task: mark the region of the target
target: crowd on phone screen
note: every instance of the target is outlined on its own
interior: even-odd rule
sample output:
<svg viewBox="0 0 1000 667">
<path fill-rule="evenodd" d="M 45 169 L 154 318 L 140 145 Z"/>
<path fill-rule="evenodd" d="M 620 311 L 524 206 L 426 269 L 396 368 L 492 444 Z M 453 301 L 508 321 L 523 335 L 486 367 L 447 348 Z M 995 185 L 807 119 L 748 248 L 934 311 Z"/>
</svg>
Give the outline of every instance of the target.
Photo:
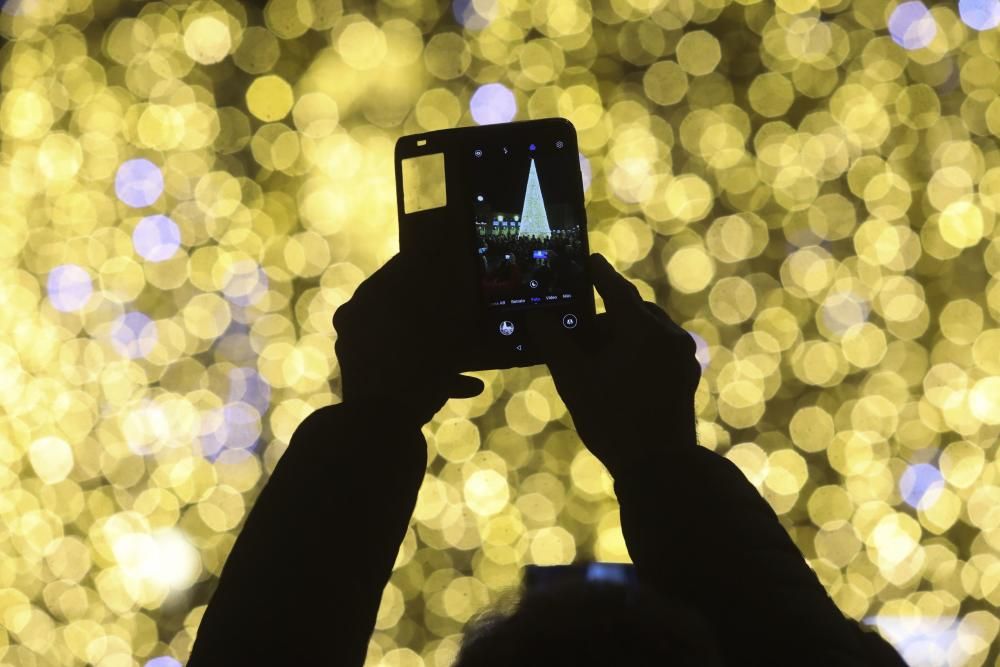
<svg viewBox="0 0 1000 667">
<path fill-rule="evenodd" d="M 482 248 L 487 249 L 479 255 L 483 264 L 483 288 L 489 298 L 512 296 L 512 292 L 543 295 L 567 289 L 582 270 L 580 259 L 584 253 L 577 229 L 554 230 L 550 236 L 491 235 L 480 239 Z M 537 282 L 537 287 L 530 287 L 532 279 Z M 544 256 L 536 256 L 537 251 L 544 251 Z"/>
</svg>

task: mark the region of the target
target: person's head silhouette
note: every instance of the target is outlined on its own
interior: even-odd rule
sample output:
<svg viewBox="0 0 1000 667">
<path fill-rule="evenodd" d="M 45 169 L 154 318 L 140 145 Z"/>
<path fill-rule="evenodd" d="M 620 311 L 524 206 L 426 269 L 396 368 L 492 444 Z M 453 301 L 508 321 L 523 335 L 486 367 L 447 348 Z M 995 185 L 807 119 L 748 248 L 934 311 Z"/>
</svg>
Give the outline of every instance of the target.
<svg viewBox="0 0 1000 667">
<path fill-rule="evenodd" d="M 576 667 L 627 665 L 677 667 L 713 667 L 721 665 L 715 642 L 704 621 L 693 612 L 664 600 L 654 593 L 638 586 L 601 582 L 566 581 L 554 586 L 526 592 L 518 599 L 511 596 L 471 621 L 465 632 L 462 647 L 453 667 L 495 667 L 572 665 Z"/>
</svg>

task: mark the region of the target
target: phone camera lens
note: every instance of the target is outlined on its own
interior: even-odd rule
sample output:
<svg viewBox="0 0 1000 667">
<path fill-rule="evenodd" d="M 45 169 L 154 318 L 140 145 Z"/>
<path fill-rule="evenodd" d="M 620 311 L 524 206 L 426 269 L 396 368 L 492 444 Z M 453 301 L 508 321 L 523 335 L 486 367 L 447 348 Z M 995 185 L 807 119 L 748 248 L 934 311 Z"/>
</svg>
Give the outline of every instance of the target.
<svg viewBox="0 0 1000 667">
<path fill-rule="evenodd" d="M 562 140 L 558 140 L 555 145 L 556 145 L 556 148 L 560 149 L 564 147 L 564 143 Z"/>
</svg>

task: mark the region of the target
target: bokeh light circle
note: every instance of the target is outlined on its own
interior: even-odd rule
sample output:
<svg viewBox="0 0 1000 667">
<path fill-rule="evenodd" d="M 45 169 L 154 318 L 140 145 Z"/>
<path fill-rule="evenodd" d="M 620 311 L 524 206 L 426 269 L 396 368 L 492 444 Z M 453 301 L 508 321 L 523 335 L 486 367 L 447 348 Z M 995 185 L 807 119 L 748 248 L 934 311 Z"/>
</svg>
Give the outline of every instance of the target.
<svg viewBox="0 0 1000 667">
<path fill-rule="evenodd" d="M 959 14 L 962 21 L 971 28 L 981 31 L 990 30 L 1000 25 L 1000 0 L 959 0 Z"/>
<path fill-rule="evenodd" d="M 143 667 L 183 667 L 181 662 L 180 662 L 174 658 L 167 656 L 161 656 L 148 660 Z"/>
<path fill-rule="evenodd" d="M 176 223 L 167 216 L 163 215 L 155 215 L 144 218 L 138 223 L 133 231 L 133 244 L 137 253 L 144 258 L 153 262 L 160 262 L 171 258 L 176 253 L 180 246 L 180 231 Z"/>
<path fill-rule="evenodd" d="M 469 30 L 480 30 L 488 26 L 498 13 L 498 0 L 452 0 L 452 12 L 455 20 Z"/>
<path fill-rule="evenodd" d="M 914 50 L 926 47 L 932 42 L 938 31 L 937 23 L 928 8 L 919 0 L 909 0 L 898 5 L 893 11 L 888 20 L 889 31 L 894 41 L 905 49 Z"/>
<path fill-rule="evenodd" d="M 145 357 L 149 355 L 157 341 L 158 337 L 155 323 L 146 315 L 138 311 L 130 311 L 117 318 L 111 329 L 111 342 L 116 351 L 123 356 L 132 359 Z"/>
<path fill-rule="evenodd" d="M 47 281 L 47 292 L 50 300 L 55 308 L 64 312 L 72 312 L 80 309 L 86 304 L 93 292 L 93 283 L 89 273 L 83 268 L 75 264 L 65 264 L 56 267 L 50 272 Z"/>
<path fill-rule="evenodd" d="M 226 268 L 222 291 L 229 301 L 239 306 L 248 306 L 258 301 L 268 291 L 269 281 L 266 274 L 262 268 L 251 260 L 239 260 Z"/>
<path fill-rule="evenodd" d="M 254 80 L 248 88 L 246 94 L 246 101 L 247 107 L 251 114 L 263 121 L 268 122 L 279 121 L 289 114 L 294 104 L 294 95 L 291 85 L 284 79 L 277 75 L 265 75 Z"/>
<path fill-rule="evenodd" d="M 232 48 L 232 39 L 228 28 L 225 23 L 213 16 L 203 16 L 196 19 L 189 24 L 184 33 L 184 49 L 188 56 L 200 64 L 207 65 L 218 63 L 226 57 Z"/>
<path fill-rule="evenodd" d="M 900 493 L 907 504 L 914 508 L 919 508 L 921 504 L 937 490 L 943 487 L 944 482 L 940 470 L 931 463 L 918 463 L 908 467 L 900 478 L 899 485 Z"/>
<path fill-rule="evenodd" d="M 125 161 L 119 168 L 115 180 L 115 190 L 120 200 L 132 208 L 141 208 L 150 206 L 158 200 L 164 189 L 164 181 L 162 171 L 152 161 L 142 158 Z"/>
<path fill-rule="evenodd" d="M 470 101 L 470 109 L 473 119 L 480 125 L 511 122 L 517 113 L 516 99 L 510 89 L 499 83 L 490 83 L 479 87 L 473 94 Z"/>
</svg>

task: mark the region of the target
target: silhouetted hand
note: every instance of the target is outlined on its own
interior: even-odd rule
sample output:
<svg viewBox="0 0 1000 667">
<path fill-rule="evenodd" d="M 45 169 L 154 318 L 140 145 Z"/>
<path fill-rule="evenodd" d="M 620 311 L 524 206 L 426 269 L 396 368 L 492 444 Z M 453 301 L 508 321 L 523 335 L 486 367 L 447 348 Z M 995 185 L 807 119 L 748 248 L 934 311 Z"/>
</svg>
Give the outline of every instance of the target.
<svg viewBox="0 0 1000 667">
<path fill-rule="evenodd" d="M 583 442 L 605 465 L 613 476 L 624 469 L 651 459 L 674 447 L 689 447 L 696 442 L 694 395 L 700 376 L 700 366 L 695 357 L 696 346 L 692 338 L 655 304 L 643 301 L 637 289 L 614 269 L 602 255 L 594 254 L 589 259 L 594 284 L 605 302 L 606 313 L 598 315 L 596 335 L 591 346 L 584 346 L 566 336 L 556 321 L 535 316 L 528 320 L 528 331 L 540 348 L 560 395 L 567 407 Z"/>
<path fill-rule="evenodd" d="M 447 279 L 439 265 L 416 256 L 398 254 L 359 285 L 351 299 L 336 311 L 332 320 L 337 333 L 335 348 L 340 366 L 344 403 L 373 400 L 402 411 L 405 416 L 421 425 L 430 420 L 449 398 L 467 398 L 480 394 L 484 385 L 479 379 L 458 374 L 453 356 L 457 333 L 452 326 L 454 300 L 442 297 L 440 287 Z"/>
</svg>

